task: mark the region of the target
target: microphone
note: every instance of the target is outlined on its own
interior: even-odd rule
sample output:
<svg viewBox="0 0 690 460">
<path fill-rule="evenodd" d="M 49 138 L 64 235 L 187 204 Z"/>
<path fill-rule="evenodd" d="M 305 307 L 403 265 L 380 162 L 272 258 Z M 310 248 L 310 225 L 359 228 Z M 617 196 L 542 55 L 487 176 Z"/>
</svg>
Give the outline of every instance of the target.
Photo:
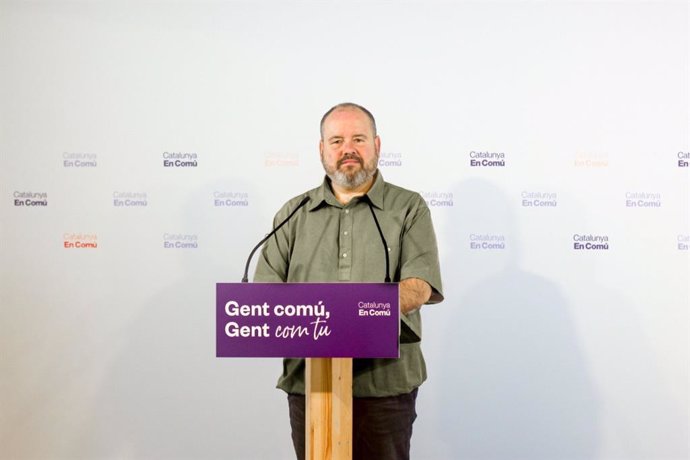
<svg viewBox="0 0 690 460">
<path fill-rule="evenodd" d="M 272 236 L 284 225 L 294 216 L 296 212 L 310 200 L 309 196 L 305 196 L 294 210 L 276 227 L 257 244 L 251 252 L 247 260 L 242 280 L 241 282 L 246 283 L 248 282 L 248 274 L 250 262 L 255 252 Z"/>
<path fill-rule="evenodd" d="M 370 199 L 366 194 L 363 198 L 364 198 L 371 212 L 380 236 L 384 248 L 384 252 L 386 261 L 386 272 L 385 283 L 391 283 L 390 272 L 390 266 L 388 246 L 375 213 Z"/>
</svg>

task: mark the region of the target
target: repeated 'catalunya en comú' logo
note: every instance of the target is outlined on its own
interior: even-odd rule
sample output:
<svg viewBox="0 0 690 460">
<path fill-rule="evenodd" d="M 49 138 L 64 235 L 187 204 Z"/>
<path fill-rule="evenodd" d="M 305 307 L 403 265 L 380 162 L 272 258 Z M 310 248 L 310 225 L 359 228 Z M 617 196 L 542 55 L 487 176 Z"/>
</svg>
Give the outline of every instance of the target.
<svg viewBox="0 0 690 460">
<path fill-rule="evenodd" d="M 93 153 L 85 153 L 63 152 L 62 157 L 63 167 L 68 168 L 93 168 L 98 167 L 97 154 Z"/>
<path fill-rule="evenodd" d="M 381 302 L 365 301 L 361 301 L 357 303 L 358 311 L 358 316 L 391 316 L 391 304 L 387 302 L 385 303 Z"/>
<path fill-rule="evenodd" d="M 609 166 L 609 159 L 608 154 L 602 153 L 576 153 L 574 161 L 574 166 L 577 168 L 591 169 L 606 168 Z"/>
<path fill-rule="evenodd" d="M 43 207 L 48 206 L 48 196 L 47 192 L 18 191 L 13 191 L 13 202 L 14 206 L 19 207 Z"/>
<path fill-rule="evenodd" d="M 381 153 L 378 162 L 378 167 L 399 167 L 403 166 L 403 157 L 402 153 Z"/>
<path fill-rule="evenodd" d="M 573 234 L 573 249 L 580 251 L 596 251 L 609 250 L 609 237 L 606 235 L 584 234 Z"/>
<path fill-rule="evenodd" d="M 420 192 L 420 194 L 426 203 L 430 207 L 454 207 L 453 192 L 442 192 L 434 191 L 432 192 Z"/>
<path fill-rule="evenodd" d="M 249 194 L 246 192 L 218 191 L 213 191 L 213 203 L 214 207 L 245 207 L 249 206 Z"/>
<path fill-rule="evenodd" d="M 163 236 L 163 247 L 166 249 L 197 249 L 199 245 L 198 239 L 199 241 L 198 235 L 194 234 L 172 233 L 165 233 Z"/>
<path fill-rule="evenodd" d="M 502 250 L 506 249 L 506 237 L 502 234 L 489 234 L 491 233 L 477 234 L 473 233 L 469 235 L 470 250 Z"/>
<path fill-rule="evenodd" d="M 558 195 L 556 192 L 538 191 L 521 191 L 521 203 L 522 207 L 545 208 L 552 208 L 558 206 Z"/>
<path fill-rule="evenodd" d="M 660 208 L 662 205 L 662 200 L 661 193 L 633 192 L 626 192 L 625 197 L 625 206 L 629 208 Z"/>
<path fill-rule="evenodd" d="M 147 192 L 115 191 L 112 196 L 113 198 L 113 207 L 147 207 L 148 205 Z"/>
<path fill-rule="evenodd" d="M 297 154 L 283 153 L 265 153 L 264 156 L 264 167 L 294 167 L 299 166 L 300 162 L 299 155 Z"/>
<path fill-rule="evenodd" d="M 194 152 L 166 152 L 168 151 L 162 153 L 163 163 L 163 167 L 170 168 L 194 168 L 198 167 L 199 155 Z"/>
<path fill-rule="evenodd" d="M 677 249 L 680 250 L 684 251 L 688 251 L 690 247 L 690 235 L 688 234 L 679 234 L 677 238 Z"/>
<path fill-rule="evenodd" d="M 63 233 L 63 248 L 68 249 L 98 249 L 98 238 L 96 234 L 90 233 Z"/>
<path fill-rule="evenodd" d="M 470 151 L 469 153 L 470 167 L 506 167 L 506 154 L 503 152 L 475 151 Z"/>
<path fill-rule="evenodd" d="M 683 152 L 681 151 L 677 153 L 677 166 L 681 168 L 686 168 L 690 167 L 690 152 Z"/>
</svg>

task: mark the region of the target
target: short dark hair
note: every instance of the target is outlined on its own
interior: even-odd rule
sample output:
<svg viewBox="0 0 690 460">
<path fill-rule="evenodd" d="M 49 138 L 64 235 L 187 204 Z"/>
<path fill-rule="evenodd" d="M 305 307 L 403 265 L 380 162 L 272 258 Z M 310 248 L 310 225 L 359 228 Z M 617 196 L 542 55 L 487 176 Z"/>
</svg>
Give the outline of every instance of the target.
<svg viewBox="0 0 690 460">
<path fill-rule="evenodd" d="M 345 103 L 340 103 L 334 106 L 325 113 L 322 118 L 320 124 L 320 132 L 322 140 L 323 138 L 323 128 L 325 121 L 330 114 L 337 110 L 344 109 L 357 109 L 361 111 L 369 118 L 374 136 L 378 135 L 377 134 L 376 123 L 374 117 L 369 110 L 360 105 L 354 103 L 348 102 L 343 102 Z"/>
</svg>

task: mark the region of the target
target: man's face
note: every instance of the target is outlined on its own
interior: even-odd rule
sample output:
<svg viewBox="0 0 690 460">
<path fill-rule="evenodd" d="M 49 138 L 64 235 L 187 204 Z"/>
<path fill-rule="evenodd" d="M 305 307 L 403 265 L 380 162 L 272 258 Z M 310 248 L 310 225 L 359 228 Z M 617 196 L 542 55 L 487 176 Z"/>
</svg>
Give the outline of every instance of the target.
<svg viewBox="0 0 690 460">
<path fill-rule="evenodd" d="M 328 116 L 323 125 L 322 138 L 319 145 L 321 160 L 327 175 L 336 184 L 346 189 L 354 189 L 364 184 L 373 177 L 377 169 L 380 149 L 380 138 L 374 135 L 371 123 L 366 114 L 355 108 L 343 108 L 335 111 Z"/>
</svg>

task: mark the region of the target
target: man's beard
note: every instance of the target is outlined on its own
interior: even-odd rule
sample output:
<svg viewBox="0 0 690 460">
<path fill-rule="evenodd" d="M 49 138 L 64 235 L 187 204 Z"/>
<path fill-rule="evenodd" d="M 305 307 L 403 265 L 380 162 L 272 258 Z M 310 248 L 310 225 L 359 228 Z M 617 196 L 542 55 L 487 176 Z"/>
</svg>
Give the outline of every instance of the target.
<svg viewBox="0 0 690 460">
<path fill-rule="evenodd" d="M 322 157 L 322 163 L 327 175 L 333 183 L 347 189 L 354 189 L 364 184 L 376 175 L 378 160 L 378 155 L 372 159 L 372 162 L 368 165 L 363 162 L 359 156 L 352 155 L 343 157 L 338 163 L 335 168 L 330 168 Z M 359 161 L 361 167 L 355 171 L 350 172 L 346 172 L 340 169 L 342 162 L 353 158 Z"/>
</svg>

